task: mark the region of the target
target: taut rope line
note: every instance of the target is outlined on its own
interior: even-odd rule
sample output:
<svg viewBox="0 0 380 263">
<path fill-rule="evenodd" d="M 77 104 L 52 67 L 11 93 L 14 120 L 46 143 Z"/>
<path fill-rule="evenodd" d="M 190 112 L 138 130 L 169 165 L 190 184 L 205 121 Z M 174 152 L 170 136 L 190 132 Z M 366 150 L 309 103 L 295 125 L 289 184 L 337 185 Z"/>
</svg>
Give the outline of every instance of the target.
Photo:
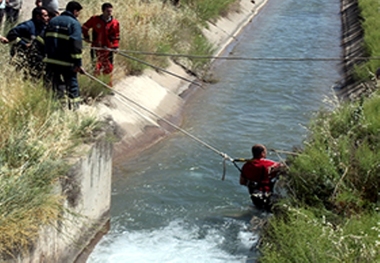
<svg viewBox="0 0 380 263">
<path fill-rule="evenodd" d="M 181 54 L 163 53 L 143 51 L 129 50 L 115 50 L 107 48 L 103 48 L 91 47 L 91 49 L 98 50 L 106 50 L 117 53 L 117 52 L 137 54 L 141 54 L 159 56 L 182 57 L 192 58 L 199 59 L 211 59 L 234 60 L 247 60 L 270 61 L 335 61 L 356 60 L 380 60 L 380 56 L 368 56 L 346 57 L 249 57 L 227 56 L 217 56 L 197 55 Z"/>
<path fill-rule="evenodd" d="M 190 83 L 192 84 L 200 87 L 202 88 L 204 87 L 200 84 L 196 82 L 183 77 L 179 75 L 169 71 L 163 68 L 156 66 L 132 56 L 129 55 L 121 51 L 117 51 L 112 49 L 106 48 L 101 48 L 93 47 L 90 49 L 97 50 L 106 50 L 111 52 L 115 52 L 115 53 L 127 58 L 138 62 L 142 64 L 146 65 L 155 69 L 166 73 L 173 76 Z"/>
<path fill-rule="evenodd" d="M 85 71 L 83 71 L 84 75 L 97 82 L 108 89 L 113 91 L 113 92 L 134 105 L 144 110 L 159 119 L 163 121 L 172 127 L 181 132 L 195 141 L 201 144 L 207 148 L 213 151 L 219 155 L 223 157 L 223 175 L 222 180 L 224 180 L 225 176 L 225 161 L 228 160 L 232 162 L 233 162 L 233 159 L 225 153 L 224 153 L 207 143 L 178 126 L 166 119 L 160 116 L 154 112 L 142 105 L 129 98 L 123 94 L 113 89 L 108 85 L 102 81 Z M 132 108 L 132 110 L 145 119 L 146 119 L 152 122 L 148 117 L 142 114 L 136 110 Z M 131 108 L 130 106 L 127 107 Z"/>
</svg>

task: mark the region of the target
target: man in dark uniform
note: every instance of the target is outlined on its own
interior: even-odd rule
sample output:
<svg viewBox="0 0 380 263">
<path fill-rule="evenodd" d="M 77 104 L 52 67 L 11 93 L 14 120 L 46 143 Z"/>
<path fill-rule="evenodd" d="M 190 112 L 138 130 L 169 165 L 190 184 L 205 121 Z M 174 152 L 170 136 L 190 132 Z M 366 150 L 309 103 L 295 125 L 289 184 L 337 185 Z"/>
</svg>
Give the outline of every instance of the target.
<svg viewBox="0 0 380 263">
<path fill-rule="evenodd" d="M 57 99 L 61 100 L 64 105 L 68 105 L 69 109 L 76 110 L 79 108 L 80 98 L 80 92 L 77 77 L 77 73 L 83 73 L 84 71 L 82 67 L 82 34 L 81 25 L 77 19 L 82 8 L 82 7 L 77 1 L 72 1 L 67 4 L 66 9 L 62 14 L 51 19 L 46 29 L 45 36 L 46 57 L 45 59 L 47 70 L 46 78 L 45 82 L 48 87 L 52 85 L 53 91 Z"/>
<path fill-rule="evenodd" d="M 32 19 L 21 23 L 9 31 L 6 37 L 13 45 L 12 46 L 10 52 L 12 59 L 12 63 L 16 68 L 18 70 L 25 69 L 26 73 L 26 76 L 30 76 L 34 78 L 38 78 L 42 77 L 44 69 L 43 63 L 44 53 L 44 42 L 43 37 L 49 17 L 46 9 L 42 7 L 35 7 L 32 12 Z"/>
</svg>

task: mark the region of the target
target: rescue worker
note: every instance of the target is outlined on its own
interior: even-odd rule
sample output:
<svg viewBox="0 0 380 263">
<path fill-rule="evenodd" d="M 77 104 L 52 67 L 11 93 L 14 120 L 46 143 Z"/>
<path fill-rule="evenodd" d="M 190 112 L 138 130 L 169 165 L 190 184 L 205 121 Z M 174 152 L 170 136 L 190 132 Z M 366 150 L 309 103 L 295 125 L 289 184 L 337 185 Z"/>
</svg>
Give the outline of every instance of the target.
<svg viewBox="0 0 380 263">
<path fill-rule="evenodd" d="M 11 63 L 16 66 L 16 70 L 26 69 L 26 76 L 30 76 L 36 78 L 42 77 L 44 65 L 43 66 L 44 50 L 44 42 L 43 37 L 49 17 L 46 9 L 42 7 L 35 7 L 32 12 L 32 19 L 21 23 L 9 31 L 6 37 L 9 42 L 13 42 L 10 52 L 12 58 Z"/>
<path fill-rule="evenodd" d="M 108 3 L 104 3 L 101 8 L 103 13 L 100 15 L 93 16 L 89 19 L 83 24 L 82 29 L 83 34 L 85 42 L 91 43 L 91 47 L 100 48 L 114 49 L 116 52 L 119 47 L 120 31 L 119 22 L 113 18 L 112 14 L 113 8 L 112 4 Z M 94 74 L 97 76 L 101 74 L 109 75 L 110 79 L 110 86 L 112 86 L 113 57 L 113 51 L 98 49 L 91 49 L 91 56 L 94 62 L 96 59 Z M 92 38 L 90 41 L 89 30 L 92 29 Z"/>
<path fill-rule="evenodd" d="M 284 165 L 280 163 L 267 159 L 266 160 L 267 151 L 264 145 L 260 144 L 255 144 L 252 148 L 253 159 L 246 162 L 243 166 L 241 170 L 240 180 L 240 184 L 247 186 L 252 201 L 255 206 L 260 209 L 265 209 L 270 211 L 272 203 L 272 199 L 271 199 L 273 191 L 274 181 L 278 174 L 278 170 Z"/>
<path fill-rule="evenodd" d="M 67 3 L 65 11 L 62 14 L 51 19 L 47 27 L 45 34 L 45 45 L 46 57 L 44 61 L 46 62 L 46 75 L 45 84 L 48 88 L 52 87 L 55 97 L 60 100 L 64 107 L 67 105 L 69 109 L 76 110 L 79 108 L 80 98 L 80 92 L 77 77 L 77 73 L 84 73 L 82 66 L 82 40 L 81 25 L 77 19 L 83 7 L 77 1 L 71 1 Z"/>
</svg>

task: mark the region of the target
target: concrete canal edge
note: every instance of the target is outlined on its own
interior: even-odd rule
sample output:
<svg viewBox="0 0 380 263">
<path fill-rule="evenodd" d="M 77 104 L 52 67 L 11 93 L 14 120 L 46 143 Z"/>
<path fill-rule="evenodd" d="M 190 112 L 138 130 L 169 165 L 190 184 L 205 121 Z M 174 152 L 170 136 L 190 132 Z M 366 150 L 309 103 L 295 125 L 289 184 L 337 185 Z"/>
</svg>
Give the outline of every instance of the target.
<svg viewBox="0 0 380 263">
<path fill-rule="evenodd" d="M 114 164 L 138 153 L 165 137 L 172 130 L 163 128 L 159 122 L 144 112 L 143 117 L 135 112 L 141 109 L 132 109 L 116 95 L 110 97 L 104 102 L 97 104 L 99 117 L 108 121 L 111 127 L 116 127 L 113 132 L 120 136 L 120 141 L 114 144 L 108 140 L 106 135 L 100 136 L 95 143 L 88 145 L 82 145 L 80 157 L 73 158 L 72 164 L 70 171 L 62 181 L 56 185 L 56 191 L 66 196 L 65 205 L 64 219 L 56 222 L 54 226 L 41 229 L 40 236 L 27 256 L 19 256 L 6 262 L 54 262 L 58 263 L 77 262 L 85 262 L 92 248 L 108 230 L 110 217 L 112 170 Z M 114 88 L 128 98 L 156 113 L 164 118 L 177 124 L 181 123 L 181 110 L 186 102 L 184 94 L 196 89 L 186 82 L 172 76 L 147 69 L 141 77 L 131 76 L 119 82 Z M 220 55 L 229 45 L 236 41 L 236 37 L 264 5 L 268 0 L 256 0 L 254 5 L 250 0 L 241 0 L 239 9 L 220 19 L 214 24 L 209 23 L 209 28 L 203 31 L 216 48 L 216 55 Z M 357 0 L 342 0 L 342 19 L 343 23 L 342 42 L 345 56 L 359 56 L 362 38 L 360 24 L 356 10 Z M 189 75 L 182 67 L 173 63 L 166 69 L 189 80 L 195 80 L 193 76 Z M 340 89 L 341 94 L 350 94 L 350 87 Z M 349 71 L 350 63 L 346 61 L 344 70 Z"/>
</svg>

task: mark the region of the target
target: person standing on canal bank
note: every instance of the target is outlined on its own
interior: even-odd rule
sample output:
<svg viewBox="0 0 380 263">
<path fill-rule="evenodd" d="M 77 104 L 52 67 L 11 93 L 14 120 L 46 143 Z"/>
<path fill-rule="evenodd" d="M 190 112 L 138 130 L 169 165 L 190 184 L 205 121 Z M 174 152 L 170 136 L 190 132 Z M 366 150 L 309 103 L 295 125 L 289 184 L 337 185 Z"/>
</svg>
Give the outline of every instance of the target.
<svg viewBox="0 0 380 263">
<path fill-rule="evenodd" d="M 114 51 L 110 51 L 109 48 L 117 51 L 119 47 L 120 33 L 120 29 L 119 22 L 112 17 L 113 8 L 112 4 L 108 3 L 104 3 L 101 8 L 103 13 L 100 15 L 93 16 L 84 23 L 82 27 L 83 37 L 84 35 L 84 41 L 91 43 L 92 48 L 100 48 L 98 49 L 91 49 L 91 56 L 93 60 L 96 60 L 95 65 L 95 69 L 94 74 L 97 76 L 103 74 L 111 76 L 109 82 L 111 87 L 112 85 L 113 57 Z M 92 37 L 90 41 L 89 30 L 92 29 Z"/>
<path fill-rule="evenodd" d="M 45 36 L 46 57 L 44 61 L 46 62 L 46 68 L 45 85 L 49 88 L 51 85 L 57 99 L 61 100 L 64 107 L 68 103 L 68 108 L 72 110 L 76 110 L 79 108 L 80 98 L 80 92 L 77 77 L 77 73 L 84 73 L 82 66 L 82 38 L 81 25 L 77 19 L 82 8 L 82 6 L 77 1 L 72 1 L 67 4 L 66 9 L 61 15 L 51 19 L 46 29 Z M 68 97 L 68 102 L 66 97 Z"/>
<path fill-rule="evenodd" d="M 42 7 L 37 7 L 32 10 L 32 19 L 26 21 L 19 24 L 8 32 L 6 39 L 13 44 L 10 50 L 11 60 L 11 64 L 15 66 L 16 70 L 24 71 L 26 78 L 31 77 L 34 79 L 39 79 L 43 76 L 44 66 L 43 59 L 45 54 L 45 50 L 43 37 L 45 29 L 49 19 L 47 10 Z"/>
<path fill-rule="evenodd" d="M 271 196 L 273 195 L 274 179 L 277 177 L 279 168 L 283 167 L 283 164 L 267 159 L 266 160 L 267 151 L 265 146 L 261 144 L 255 144 L 252 148 L 253 159 L 248 161 L 243 166 L 241 170 L 240 179 L 240 184 L 247 186 L 251 199 L 253 203 L 257 208 L 262 209 L 270 210 L 272 205 Z"/>
</svg>

